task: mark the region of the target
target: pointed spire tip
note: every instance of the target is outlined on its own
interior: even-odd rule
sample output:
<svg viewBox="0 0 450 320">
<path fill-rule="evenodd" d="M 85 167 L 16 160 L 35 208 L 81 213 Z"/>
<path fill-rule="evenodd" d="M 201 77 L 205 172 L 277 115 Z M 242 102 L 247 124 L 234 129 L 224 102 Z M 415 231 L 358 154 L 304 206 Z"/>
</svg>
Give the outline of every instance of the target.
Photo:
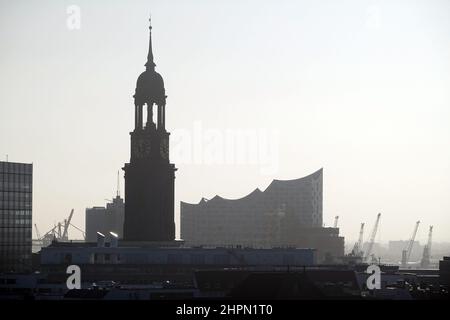
<svg viewBox="0 0 450 320">
<path fill-rule="evenodd" d="M 149 40 L 149 49 L 147 59 L 147 63 L 144 65 L 148 68 L 154 68 L 156 65 L 153 60 L 152 43 L 152 36 L 151 29 L 152 31 L 151 20 L 151 14 L 149 20 L 150 24 L 149 31 L 150 29 Z"/>
</svg>

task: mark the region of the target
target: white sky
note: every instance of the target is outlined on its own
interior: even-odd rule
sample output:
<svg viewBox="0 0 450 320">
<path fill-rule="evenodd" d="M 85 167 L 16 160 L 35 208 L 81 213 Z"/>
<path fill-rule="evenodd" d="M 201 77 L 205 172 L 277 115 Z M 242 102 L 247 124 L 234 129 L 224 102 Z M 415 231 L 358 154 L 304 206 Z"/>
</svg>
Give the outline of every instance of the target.
<svg viewBox="0 0 450 320">
<path fill-rule="evenodd" d="M 408 239 L 417 219 L 422 221 L 417 240 L 425 242 L 429 224 L 435 225 L 434 236 L 435 241 L 449 241 L 450 219 L 450 1 L 236 1 L 79 1 L 0 1 L 0 153 L 11 161 L 34 162 L 34 219 L 43 234 L 75 208 L 74 224 L 84 228 L 84 209 L 101 204 L 114 195 L 117 171 L 129 158 L 129 133 L 133 128 L 133 94 L 137 77 L 144 69 L 148 43 L 148 15 L 152 13 L 154 54 L 158 72 L 164 77 L 168 98 L 166 118 L 168 131 L 186 133 L 196 139 L 195 127 L 224 135 L 227 130 L 250 129 L 274 137 L 272 153 L 279 166 L 271 173 L 262 173 L 261 164 L 219 164 L 172 159 L 179 169 L 176 176 L 176 216 L 178 225 L 179 201 L 195 202 L 218 194 L 226 198 L 240 198 L 256 188 L 265 189 L 272 179 L 294 179 L 324 168 L 324 222 L 331 226 L 335 215 L 340 215 L 341 233 L 350 241 L 357 238 L 360 222 L 367 222 L 367 232 L 372 228 L 377 212 L 383 213 L 379 240 Z M 66 25 L 68 5 L 78 5 L 81 10 L 81 30 L 69 30 Z M 218 139 L 209 144 L 224 146 Z M 80 237 L 79 233 L 72 231 L 71 236 Z"/>
</svg>

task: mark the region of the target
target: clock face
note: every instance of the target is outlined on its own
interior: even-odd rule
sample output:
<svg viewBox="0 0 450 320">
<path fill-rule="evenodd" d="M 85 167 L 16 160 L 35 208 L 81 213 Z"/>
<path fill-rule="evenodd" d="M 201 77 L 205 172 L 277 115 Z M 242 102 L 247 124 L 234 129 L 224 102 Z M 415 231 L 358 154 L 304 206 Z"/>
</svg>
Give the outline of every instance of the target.
<svg viewBox="0 0 450 320">
<path fill-rule="evenodd" d="M 133 150 L 133 152 L 135 157 L 140 158 L 146 157 L 150 155 L 150 141 L 145 139 L 139 139 L 135 144 Z"/>
<path fill-rule="evenodd" d="M 160 153 L 162 158 L 164 159 L 168 159 L 169 157 L 169 142 L 167 138 L 165 138 L 161 140 L 160 149 Z"/>
</svg>

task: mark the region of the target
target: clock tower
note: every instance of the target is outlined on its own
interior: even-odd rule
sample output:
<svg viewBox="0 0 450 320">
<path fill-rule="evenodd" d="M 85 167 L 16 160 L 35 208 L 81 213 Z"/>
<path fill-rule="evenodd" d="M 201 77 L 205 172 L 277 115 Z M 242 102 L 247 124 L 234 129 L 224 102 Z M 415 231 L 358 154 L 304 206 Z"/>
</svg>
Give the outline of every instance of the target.
<svg viewBox="0 0 450 320">
<path fill-rule="evenodd" d="M 134 131 L 130 133 L 131 137 L 131 153 L 130 162 L 125 164 L 123 169 L 125 173 L 125 206 L 124 241 L 171 241 L 175 239 L 174 209 L 174 183 L 176 167 L 169 161 L 169 134 L 165 128 L 165 114 L 166 98 L 163 77 L 155 71 L 152 48 L 151 25 L 150 26 L 150 38 L 146 69 L 138 78 L 134 97 L 135 111 L 135 126 Z M 156 106 L 157 122 L 153 120 L 153 110 Z M 145 106 L 147 113 L 145 124 L 143 122 L 143 114 Z"/>
</svg>

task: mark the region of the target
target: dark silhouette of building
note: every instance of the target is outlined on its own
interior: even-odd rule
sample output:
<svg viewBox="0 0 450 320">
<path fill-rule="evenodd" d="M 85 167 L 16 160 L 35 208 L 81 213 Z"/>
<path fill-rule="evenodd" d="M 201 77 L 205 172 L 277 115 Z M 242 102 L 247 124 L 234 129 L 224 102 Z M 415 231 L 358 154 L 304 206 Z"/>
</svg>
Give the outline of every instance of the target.
<svg viewBox="0 0 450 320">
<path fill-rule="evenodd" d="M 195 276 L 196 284 L 200 291 L 213 293 L 221 291 L 225 293 L 224 296 L 233 300 L 249 300 L 286 300 L 293 299 L 297 300 L 306 299 L 361 299 L 361 287 L 358 278 L 358 273 L 353 270 L 325 267 L 308 267 L 304 266 L 295 268 L 272 270 L 224 269 L 218 269 L 200 270 L 196 271 Z"/>
<path fill-rule="evenodd" d="M 99 236 L 97 243 L 83 243 L 53 242 L 50 246 L 42 248 L 40 255 L 40 272 L 49 274 L 49 277 L 58 282 L 63 282 L 67 277 L 66 269 L 68 265 L 73 264 L 79 265 L 83 273 L 83 281 L 113 280 L 122 283 L 152 283 L 152 281 L 175 280 L 191 281 L 193 274 L 196 270 L 237 269 L 266 269 L 310 266 L 315 266 L 316 256 L 315 250 L 306 248 L 302 249 L 290 248 L 267 249 L 235 248 L 208 248 L 173 246 L 179 243 L 172 241 L 167 243 L 157 242 L 151 242 L 141 243 L 137 242 L 127 243 L 114 241 L 114 238 L 106 236 Z"/>
<path fill-rule="evenodd" d="M 125 164 L 123 169 L 125 173 L 125 201 L 124 241 L 173 241 L 175 237 L 174 210 L 174 183 L 176 167 L 169 161 L 169 134 L 165 128 L 165 113 L 166 97 L 163 79 L 160 74 L 155 71 L 155 64 L 153 60 L 151 31 L 152 27 L 150 25 L 150 38 L 146 69 L 138 78 L 134 97 L 135 105 L 135 128 L 131 135 L 131 157 L 130 162 Z M 153 120 L 153 105 L 157 105 L 157 124 Z M 147 105 L 147 118 L 144 126 L 143 120 L 143 106 Z"/>
<path fill-rule="evenodd" d="M 124 209 L 124 201 L 118 194 L 111 203 L 107 203 L 105 207 L 95 207 L 86 209 L 85 223 L 86 239 L 87 242 L 95 242 L 97 239 L 97 232 L 104 234 L 109 234 L 109 232 L 113 232 L 117 234 L 119 238 L 123 237 Z"/>
<path fill-rule="evenodd" d="M 213 246 L 234 245 L 271 248 L 288 246 L 308 248 L 314 248 L 318 250 L 318 261 L 330 263 L 334 258 L 344 256 L 344 238 L 339 236 L 339 228 L 322 228 L 322 202 L 323 170 L 321 169 L 314 173 L 302 178 L 291 180 L 275 180 L 263 191 L 256 189 L 248 195 L 240 199 L 226 199 L 216 196 L 210 200 L 203 199 L 197 204 L 192 204 L 181 202 L 181 237 L 187 245 L 209 245 Z"/>
<path fill-rule="evenodd" d="M 442 260 L 439 261 L 439 272 L 440 280 L 441 284 L 448 286 L 450 286 L 450 256 L 444 256 Z"/>
<path fill-rule="evenodd" d="M 26 272 L 31 270 L 32 238 L 32 179 L 33 165 L 29 164 L 8 162 L 0 162 L 0 272 Z"/>
<path fill-rule="evenodd" d="M 197 204 L 181 202 L 181 238 L 187 242 L 196 245 L 233 245 L 238 244 L 246 246 L 271 246 L 284 244 L 291 233 L 295 233 L 299 227 L 306 228 L 322 228 L 322 198 L 323 170 L 321 169 L 316 172 L 303 178 L 291 180 L 273 180 L 267 188 L 263 191 L 256 189 L 248 195 L 239 199 L 227 199 L 217 196 L 209 200 L 203 199 Z"/>
</svg>

